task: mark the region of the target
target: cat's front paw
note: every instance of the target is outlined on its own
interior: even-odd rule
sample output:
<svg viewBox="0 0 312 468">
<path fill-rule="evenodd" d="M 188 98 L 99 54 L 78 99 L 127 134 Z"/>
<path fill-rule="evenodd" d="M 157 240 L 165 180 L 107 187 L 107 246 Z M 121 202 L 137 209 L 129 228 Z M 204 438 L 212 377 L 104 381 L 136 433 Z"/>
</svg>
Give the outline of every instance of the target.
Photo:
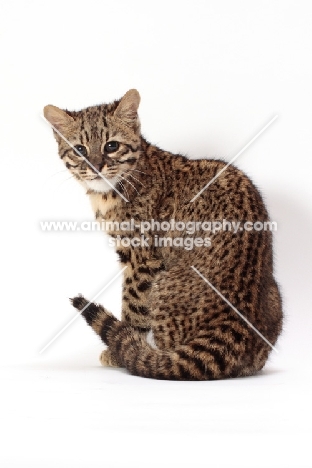
<svg viewBox="0 0 312 468">
<path fill-rule="evenodd" d="M 107 367 L 119 367 L 117 361 L 114 356 L 111 352 L 110 349 L 105 349 L 107 350 L 103 350 L 99 358 L 102 366 Z"/>
</svg>

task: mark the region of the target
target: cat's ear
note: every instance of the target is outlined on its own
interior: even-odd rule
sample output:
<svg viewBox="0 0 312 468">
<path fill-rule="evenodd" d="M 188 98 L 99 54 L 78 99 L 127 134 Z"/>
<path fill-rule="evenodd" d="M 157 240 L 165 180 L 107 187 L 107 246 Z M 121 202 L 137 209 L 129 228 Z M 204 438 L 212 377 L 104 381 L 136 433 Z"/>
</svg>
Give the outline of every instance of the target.
<svg viewBox="0 0 312 468">
<path fill-rule="evenodd" d="M 138 113 L 138 109 L 140 101 L 140 95 L 136 89 L 131 89 L 122 97 L 114 113 L 114 116 L 124 121 L 128 125 L 134 128 L 138 128 L 139 124 Z"/>
<path fill-rule="evenodd" d="M 68 114 L 64 111 L 55 106 L 51 105 L 48 105 L 44 107 L 44 116 L 52 126 L 62 134 L 69 130 L 72 125 L 74 121 L 74 119 Z"/>
</svg>

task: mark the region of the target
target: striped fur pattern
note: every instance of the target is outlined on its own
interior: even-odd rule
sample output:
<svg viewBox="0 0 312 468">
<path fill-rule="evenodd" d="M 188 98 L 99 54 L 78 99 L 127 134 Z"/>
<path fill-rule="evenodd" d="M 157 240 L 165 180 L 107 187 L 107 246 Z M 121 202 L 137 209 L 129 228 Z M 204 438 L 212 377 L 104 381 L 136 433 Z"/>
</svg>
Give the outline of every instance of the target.
<svg viewBox="0 0 312 468">
<path fill-rule="evenodd" d="M 272 236 L 271 231 L 223 231 L 209 234 L 211 247 L 195 247 L 190 250 L 169 245 L 158 247 L 151 241 L 155 235 L 185 238 L 207 237 L 207 233 L 200 229 L 191 235 L 185 231 L 162 232 L 146 231 L 144 236 L 149 239 L 149 246 L 132 247 L 122 246 L 116 247 L 122 266 L 128 266 L 124 272 L 122 318 L 118 320 L 101 305 L 90 303 L 81 295 L 72 299 L 72 303 L 107 346 L 100 357 L 102 365 L 124 367 L 133 375 L 158 379 L 187 380 L 207 380 L 251 375 L 262 369 L 271 350 L 270 346 L 214 291 L 191 269 L 192 265 L 220 291 L 273 346 L 276 342 L 282 328 L 282 309 L 280 293 L 273 275 Z M 54 127 L 54 134 L 59 144 L 59 154 L 71 173 L 86 188 L 97 221 L 157 221 L 232 221 L 268 221 L 268 214 L 259 192 L 247 176 L 235 167 L 230 165 L 193 203 L 189 201 L 226 165 L 222 160 L 191 160 L 184 156 L 171 154 L 149 143 L 141 134 L 137 111 L 140 99 L 137 90 L 129 90 L 123 98 L 112 103 L 87 108 L 77 112 L 65 111 L 49 105 L 44 109 L 45 116 Z M 113 226 L 106 232 L 114 239 L 140 237 L 139 229 L 118 231 L 117 226 Z M 102 180 L 98 172 L 104 175 L 111 185 Z M 79 153 L 72 148 L 79 147 Z M 59 131 L 67 141 L 60 137 Z"/>
</svg>

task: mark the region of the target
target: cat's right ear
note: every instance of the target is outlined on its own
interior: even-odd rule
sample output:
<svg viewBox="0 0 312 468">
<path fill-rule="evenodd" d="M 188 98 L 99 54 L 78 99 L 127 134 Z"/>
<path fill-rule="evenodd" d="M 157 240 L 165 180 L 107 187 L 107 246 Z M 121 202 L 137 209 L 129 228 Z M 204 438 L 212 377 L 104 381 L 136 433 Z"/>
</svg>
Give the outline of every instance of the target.
<svg viewBox="0 0 312 468">
<path fill-rule="evenodd" d="M 44 116 L 49 123 L 59 132 L 62 134 L 67 133 L 74 121 L 72 117 L 64 111 L 55 106 L 51 105 L 44 106 Z"/>
<path fill-rule="evenodd" d="M 136 89 L 131 89 L 122 97 L 113 115 L 118 118 L 137 131 L 140 127 L 140 123 L 138 117 L 138 113 L 137 113 L 140 101 L 140 95 Z"/>
</svg>

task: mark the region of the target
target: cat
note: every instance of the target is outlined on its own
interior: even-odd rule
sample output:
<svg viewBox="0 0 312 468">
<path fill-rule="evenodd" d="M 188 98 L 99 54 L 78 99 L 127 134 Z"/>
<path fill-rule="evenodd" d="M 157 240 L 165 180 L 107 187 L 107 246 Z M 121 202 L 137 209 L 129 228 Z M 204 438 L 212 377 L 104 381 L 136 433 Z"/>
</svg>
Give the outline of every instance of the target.
<svg viewBox="0 0 312 468">
<path fill-rule="evenodd" d="M 272 230 L 230 229 L 219 229 L 221 224 L 234 222 L 265 223 L 270 220 L 260 193 L 249 178 L 233 164 L 226 168 L 223 160 L 205 159 L 191 160 L 185 156 L 164 151 L 146 140 L 141 133 L 138 112 L 140 96 L 137 90 L 131 89 L 122 98 L 111 103 L 86 108 L 80 111 L 63 110 L 51 105 L 44 107 L 44 116 L 52 126 L 58 145 L 59 155 L 71 173 L 85 189 L 90 200 L 97 221 L 101 223 L 114 244 L 121 263 L 124 267 L 123 284 L 122 319 L 118 320 L 100 304 L 91 303 L 81 295 L 70 300 L 107 347 L 100 356 L 102 365 L 126 368 L 133 375 L 157 379 L 180 380 L 209 380 L 253 375 L 262 369 L 282 329 L 282 303 L 279 288 L 273 276 Z M 206 231 L 210 221 L 219 228 Z M 201 190 L 213 179 L 207 190 Z"/>
</svg>

